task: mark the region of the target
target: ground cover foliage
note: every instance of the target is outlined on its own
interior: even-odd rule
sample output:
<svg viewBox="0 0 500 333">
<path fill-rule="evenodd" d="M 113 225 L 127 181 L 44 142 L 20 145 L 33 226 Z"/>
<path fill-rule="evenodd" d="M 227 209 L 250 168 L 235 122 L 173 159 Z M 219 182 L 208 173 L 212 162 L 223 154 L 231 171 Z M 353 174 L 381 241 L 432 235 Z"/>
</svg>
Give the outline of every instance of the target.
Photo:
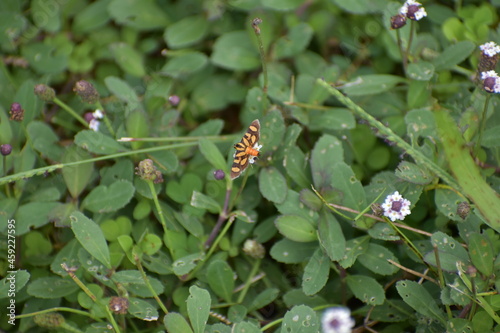
<svg viewBox="0 0 500 333">
<path fill-rule="evenodd" d="M 497 56 L 486 58 L 478 46 L 490 41 L 498 42 L 498 1 L 424 1 L 427 16 L 392 30 L 390 18 L 398 14 L 403 2 L 356 0 L 239 0 L 169 1 L 109 0 L 21 1 L 0 1 L 0 67 L 0 142 L 2 150 L 0 202 L 1 270 L 0 301 L 2 312 L 14 303 L 15 325 L 2 315 L 0 329 L 10 332 L 308 332 L 338 332 L 320 324 L 326 308 L 341 306 L 350 309 L 356 332 L 499 332 L 500 206 L 498 174 L 500 119 L 497 94 L 486 92 L 480 72 L 495 69 Z M 230 179 L 234 148 L 254 119 L 260 120 L 260 156 L 239 178 Z M 411 214 L 394 222 L 380 213 L 387 196 L 397 191 L 410 202 Z M 125 137 L 145 139 L 131 142 L 118 140 Z"/>
</svg>

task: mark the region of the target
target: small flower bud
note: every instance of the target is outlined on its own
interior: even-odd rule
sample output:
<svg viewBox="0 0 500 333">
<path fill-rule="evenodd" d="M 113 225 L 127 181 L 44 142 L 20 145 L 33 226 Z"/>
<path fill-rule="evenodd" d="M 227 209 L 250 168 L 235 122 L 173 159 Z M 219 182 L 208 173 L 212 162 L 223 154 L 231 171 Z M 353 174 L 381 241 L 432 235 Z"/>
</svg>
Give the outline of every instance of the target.
<svg viewBox="0 0 500 333">
<path fill-rule="evenodd" d="M 180 101 L 180 97 L 176 95 L 171 95 L 168 99 L 170 103 L 172 106 L 176 106 L 178 105 Z"/>
<path fill-rule="evenodd" d="M 462 201 L 464 202 L 460 202 L 457 206 L 457 214 L 464 220 L 466 219 L 470 212 L 470 206 L 468 202 L 466 201 Z"/>
<path fill-rule="evenodd" d="M 126 314 L 129 307 L 129 300 L 126 298 L 122 297 L 118 297 L 114 296 L 116 297 L 111 297 L 109 304 L 109 306 L 110 310 L 114 312 L 116 314 Z"/>
<path fill-rule="evenodd" d="M 95 104 L 99 99 L 99 94 L 93 85 L 89 82 L 84 80 L 79 80 L 81 81 L 76 82 L 74 87 L 73 90 L 85 103 L 91 104 Z"/>
<path fill-rule="evenodd" d="M 26 112 L 22 108 L 20 103 L 12 103 L 10 109 L 10 120 L 19 121 L 19 122 L 23 120 L 24 118 L 24 112 Z"/>
<path fill-rule="evenodd" d="M 416 1 L 412 0 L 407 0 L 404 4 L 400 9 L 400 14 L 406 15 L 407 18 L 417 21 L 427 16 L 425 9 L 422 5 L 422 4 Z"/>
<path fill-rule="evenodd" d="M 265 254 L 265 249 L 263 245 L 259 243 L 255 240 L 247 239 L 244 244 L 243 249 L 245 253 L 253 258 L 257 259 L 261 259 L 264 258 Z"/>
<path fill-rule="evenodd" d="M 9 156 L 12 151 L 12 146 L 9 144 L 4 144 L 0 146 L 0 153 L 4 156 Z"/>
<path fill-rule="evenodd" d="M 391 28 L 394 29 L 399 29 L 406 25 L 406 16 L 401 14 L 397 14 L 399 15 L 392 16 L 391 19 Z"/>
<path fill-rule="evenodd" d="M 371 205 L 371 209 L 372 209 L 374 215 L 380 217 L 383 215 L 384 211 L 380 204 L 378 203 L 374 203 Z"/>
<path fill-rule="evenodd" d="M 33 320 L 38 326 L 46 328 L 57 328 L 64 324 L 65 323 L 65 319 L 64 318 L 61 314 L 54 312 L 50 313 L 47 313 L 35 315 L 33 318 Z"/>
<path fill-rule="evenodd" d="M 154 165 L 153 161 L 150 159 L 146 159 L 142 161 L 141 161 L 136 169 L 137 170 L 136 174 L 143 178 L 141 179 L 154 181 L 155 183 L 164 181 L 163 180 L 163 178 L 161 174 L 156 168 Z"/>
<path fill-rule="evenodd" d="M 256 34 L 259 35 L 261 34 L 261 31 L 259 27 L 257 26 L 260 25 L 262 23 L 262 19 L 258 18 L 256 18 L 252 20 L 252 26 Z"/>
<path fill-rule="evenodd" d="M 55 97 L 55 90 L 48 86 L 44 84 L 37 84 L 34 89 L 34 93 L 41 99 L 48 102 L 53 101 Z"/>
<path fill-rule="evenodd" d="M 223 170 L 219 169 L 214 171 L 214 177 L 216 180 L 220 180 L 224 179 L 225 175 L 225 172 Z"/>
<path fill-rule="evenodd" d="M 493 42 L 489 42 L 479 46 L 481 51 L 481 55 L 478 66 L 479 73 L 495 70 L 497 64 L 499 59 L 500 46 Z"/>
</svg>

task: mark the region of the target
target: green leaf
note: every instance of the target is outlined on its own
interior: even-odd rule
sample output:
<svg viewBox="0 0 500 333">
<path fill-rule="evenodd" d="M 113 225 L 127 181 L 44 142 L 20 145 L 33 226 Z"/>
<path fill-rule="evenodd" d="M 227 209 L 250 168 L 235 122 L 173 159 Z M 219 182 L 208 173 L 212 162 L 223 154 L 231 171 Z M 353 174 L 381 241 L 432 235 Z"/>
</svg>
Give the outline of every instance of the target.
<svg viewBox="0 0 500 333">
<path fill-rule="evenodd" d="M 30 279 L 31 275 L 25 270 L 18 269 L 14 273 L 6 272 L 5 277 L 0 280 L 0 299 L 4 299 L 9 297 L 9 293 L 13 291 L 12 288 L 18 293 L 27 284 Z M 15 281 L 14 285 L 11 284 Z"/>
<path fill-rule="evenodd" d="M 312 222 L 300 216 L 294 215 L 283 215 L 278 217 L 275 221 L 275 225 L 279 232 L 287 238 L 294 241 L 299 242 L 309 242 L 317 240 L 316 229 Z"/>
<path fill-rule="evenodd" d="M 343 151 L 342 144 L 336 137 L 329 135 L 323 135 L 316 143 L 312 152 L 311 159 L 311 168 L 314 184 L 314 185 L 318 190 L 324 187 L 329 187 L 331 184 L 331 178 L 334 173 L 333 166 L 336 162 L 343 161 Z"/>
<path fill-rule="evenodd" d="M 486 235 L 477 233 L 472 233 L 469 237 L 468 243 L 469 249 L 469 254 L 473 265 L 484 275 L 488 277 L 492 275 L 493 271 L 494 256 L 494 252 L 493 247 L 489 239 Z"/>
<path fill-rule="evenodd" d="M 141 273 L 137 270 L 121 270 L 121 271 L 114 273 L 112 277 L 113 281 L 122 285 L 128 289 L 131 293 L 137 296 L 144 297 L 152 297 L 155 295 L 161 295 L 164 291 L 164 287 L 162 283 L 157 279 L 150 276 L 146 276 L 153 290 L 151 291 L 147 286 Z"/>
<path fill-rule="evenodd" d="M 388 75 L 384 74 L 372 74 L 368 75 L 360 76 L 353 81 L 347 83 L 340 89 L 349 96 L 359 96 L 377 94 L 393 89 L 396 85 L 405 81 L 404 79 L 399 76 Z"/>
<path fill-rule="evenodd" d="M 257 52 L 250 39 L 247 31 L 231 31 L 220 36 L 215 42 L 213 46 L 213 51 L 211 57 L 212 61 L 215 65 L 225 69 L 247 71 L 255 69 L 260 66 L 260 59 Z"/>
<path fill-rule="evenodd" d="M 116 211 L 126 206 L 132 198 L 135 192 L 135 188 L 131 182 L 124 180 L 119 180 L 108 186 L 100 185 L 94 188 L 85 198 L 82 203 L 82 207 L 96 213 L 103 213 Z"/>
<path fill-rule="evenodd" d="M 316 111 L 314 110 L 310 111 L 310 118 L 309 129 L 312 131 L 337 130 L 343 130 L 352 129 L 356 127 L 356 120 L 352 112 L 347 109 L 343 108 L 330 108 L 327 110 Z"/>
<path fill-rule="evenodd" d="M 298 146 L 293 146 L 287 150 L 283 161 L 283 165 L 289 177 L 299 186 L 303 188 L 307 188 L 311 185 L 312 181 L 310 177 L 310 169 L 307 157 Z"/>
<path fill-rule="evenodd" d="M 476 45 L 470 41 L 461 41 L 453 45 L 447 47 L 438 57 L 434 59 L 433 63 L 436 71 L 439 71 L 451 69 L 456 65 L 467 59 L 475 49 Z"/>
<path fill-rule="evenodd" d="M 422 185 L 426 185 L 432 182 L 436 178 L 431 173 L 425 166 L 406 161 L 402 161 L 398 166 L 395 172 L 396 176 L 401 179 L 410 182 L 414 184 Z"/>
<path fill-rule="evenodd" d="M 45 123 L 40 122 L 36 121 L 33 121 L 28 124 L 27 129 L 28 135 L 30 139 L 33 144 L 33 148 L 40 153 L 46 157 L 53 160 L 59 160 L 64 150 L 63 148 L 55 144 L 59 139 L 57 135 L 53 132 L 52 128 Z"/>
<path fill-rule="evenodd" d="M 205 67 L 208 63 L 208 59 L 206 55 L 200 52 L 187 52 L 180 55 L 171 58 L 160 71 L 161 74 L 169 76 L 175 78 L 182 78 L 182 77 L 198 71 Z"/>
<path fill-rule="evenodd" d="M 199 261 L 204 259 L 205 257 L 204 253 L 200 252 L 198 253 L 193 253 L 178 259 L 172 264 L 172 268 L 174 272 L 177 276 L 182 276 L 189 273 L 190 272 L 196 267 Z"/>
<path fill-rule="evenodd" d="M 140 30 L 149 30 L 163 28 L 168 24 L 168 19 L 165 10 L 159 7 L 157 3 L 153 1 L 131 0 L 113 0 L 108 7 L 108 10 L 113 19 L 119 24 L 128 26 Z"/>
<path fill-rule="evenodd" d="M 280 290 L 276 288 L 268 288 L 263 291 L 257 295 L 253 297 L 247 307 L 247 311 L 250 312 L 255 311 L 259 309 L 261 309 L 275 301 L 278 296 L 279 296 L 280 292 Z"/>
<path fill-rule="evenodd" d="M 87 33 L 91 31 L 95 30 L 105 25 L 110 20 L 110 16 L 107 8 L 111 0 L 99 0 L 85 6 L 82 10 L 78 12 L 74 18 L 72 28 L 75 32 L 80 33 Z"/>
<path fill-rule="evenodd" d="M 191 324 L 195 333 L 204 333 L 206 325 L 209 315 L 211 303 L 211 298 L 209 292 L 196 286 L 191 286 L 189 289 L 190 294 L 187 300 L 187 308 Z"/>
<path fill-rule="evenodd" d="M 325 286 L 329 276 L 330 266 L 330 260 L 322 251 L 322 249 L 318 248 L 308 262 L 304 269 L 304 273 L 302 279 L 302 289 L 306 295 L 311 296 L 316 294 Z"/>
<path fill-rule="evenodd" d="M 363 302 L 370 305 L 380 305 L 384 303 L 385 299 L 385 293 L 383 287 L 374 279 L 368 276 L 360 275 L 350 275 L 346 277 L 346 281 L 348 286 L 355 296 L 357 298 Z"/>
<path fill-rule="evenodd" d="M 288 239 L 282 239 L 273 244 L 270 253 L 271 257 L 277 261 L 282 263 L 291 264 L 295 264 L 300 263 L 306 260 L 312 256 L 318 245 L 317 242 L 310 242 L 306 243 L 300 242 L 295 242 Z"/>
<path fill-rule="evenodd" d="M 231 333 L 261 333 L 262 331 L 255 324 L 248 322 L 240 322 L 235 324 L 231 330 Z"/>
<path fill-rule="evenodd" d="M 451 272 L 455 272 L 457 270 L 456 263 L 461 262 L 465 265 L 469 265 L 469 257 L 466 250 L 456 241 L 451 237 L 442 232 L 435 232 L 431 237 L 432 244 L 436 246 L 438 252 L 440 264 L 441 269 Z M 432 251 L 427 254 L 424 257 L 427 262 L 433 265 L 437 265 L 435 255 L 436 254 Z"/>
<path fill-rule="evenodd" d="M 111 269 L 109 249 L 101 229 L 96 223 L 89 219 L 80 212 L 75 211 L 70 217 L 71 219 L 71 227 L 77 239 L 85 250 L 108 268 Z"/>
<path fill-rule="evenodd" d="M 420 62 L 408 64 L 408 67 L 407 74 L 410 79 L 421 81 L 428 81 L 433 77 L 434 73 L 434 65 L 428 62 L 424 61 L 418 61 Z"/>
<path fill-rule="evenodd" d="M 203 209 L 205 209 L 212 213 L 220 213 L 222 209 L 221 205 L 218 202 L 212 198 L 197 191 L 193 191 L 193 193 L 191 199 L 191 206 Z"/>
<path fill-rule="evenodd" d="M 133 297 L 129 297 L 129 305 L 128 312 L 135 317 L 145 321 L 155 321 L 159 318 L 159 313 L 155 307 L 145 300 Z"/>
<path fill-rule="evenodd" d="M 127 43 L 122 42 L 118 42 L 110 45 L 110 49 L 115 61 L 120 67 L 123 71 L 133 76 L 140 77 L 144 76 L 146 72 L 144 65 L 144 61 L 141 53 L 140 53 Z"/>
<path fill-rule="evenodd" d="M 93 171 L 93 163 L 82 163 L 78 164 L 77 162 L 91 158 L 89 153 L 76 146 L 73 145 L 67 148 L 62 158 L 62 163 L 75 163 L 75 165 L 67 166 L 62 169 L 63 177 L 69 192 L 73 198 L 77 198 L 87 185 L 91 178 Z"/>
<path fill-rule="evenodd" d="M 212 141 L 204 139 L 199 139 L 199 147 L 200 151 L 208 162 L 216 169 L 226 170 L 227 166 L 226 161 L 219 149 Z"/>
<path fill-rule="evenodd" d="M 302 203 L 310 209 L 314 211 L 318 211 L 323 207 L 323 203 L 319 197 L 311 190 L 308 188 L 304 188 L 304 189 L 300 191 L 300 196 L 299 194 L 300 202 Z"/>
<path fill-rule="evenodd" d="M 16 236 L 20 236 L 24 234 L 29 232 L 31 228 L 38 228 L 50 223 L 49 216 L 52 211 L 61 205 L 60 203 L 56 202 L 30 202 L 21 206 L 20 206 L 14 216 L 17 222 L 16 229 Z"/>
<path fill-rule="evenodd" d="M 332 176 L 331 185 L 342 194 L 342 205 L 358 211 L 364 210 L 367 206 L 365 194 L 363 187 L 359 180 L 356 177 L 350 166 L 343 162 L 339 162 L 330 167 L 334 170 Z M 350 214 L 354 217 L 356 214 Z M 359 219 L 356 223 L 360 223 Z"/>
<path fill-rule="evenodd" d="M 24 45 L 22 49 L 22 55 L 29 63 L 32 69 L 41 74 L 56 74 L 60 73 L 66 69 L 68 65 L 68 56 L 57 49 L 55 45 L 50 45 L 46 43 L 35 42 Z"/>
<path fill-rule="evenodd" d="M 135 109 L 139 106 L 140 102 L 139 103 L 139 98 L 134 89 L 125 81 L 117 77 L 109 76 L 104 79 L 106 86 L 110 91 L 114 95 L 121 100 L 127 103 L 131 110 Z"/>
<path fill-rule="evenodd" d="M 47 299 L 54 299 L 64 297 L 72 294 L 76 292 L 79 288 L 73 281 L 69 279 L 65 279 L 58 277 L 39 277 L 29 284 L 27 288 L 27 294 L 38 298 Z"/>
<path fill-rule="evenodd" d="M 387 2 L 383 0 L 359 0 L 351 1 L 337 0 L 333 0 L 334 3 L 342 9 L 350 13 L 359 14 L 367 14 L 371 13 L 380 12 L 387 8 Z"/>
<path fill-rule="evenodd" d="M 346 241 L 340 225 L 336 218 L 329 211 L 323 210 L 320 214 L 320 218 L 318 224 L 318 232 L 320 243 L 323 248 L 332 261 L 337 261 L 341 260 L 344 256 L 346 249 Z"/>
<path fill-rule="evenodd" d="M 358 257 L 358 261 L 364 266 L 373 272 L 377 274 L 384 275 L 391 275 L 397 272 L 400 269 L 387 261 L 389 259 L 397 263 L 399 263 L 398 259 L 393 253 L 383 246 L 376 244 L 369 244 L 367 251 L 363 253 Z"/>
<path fill-rule="evenodd" d="M 297 8 L 304 3 L 303 2 L 302 0 L 267 0 L 261 4 L 265 7 L 275 10 L 281 11 L 285 11 L 292 10 Z"/>
<path fill-rule="evenodd" d="M 262 149 L 264 152 L 273 151 L 277 150 L 283 143 L 283 139 L 286 129 L 283 116 L 279 110 L 273 109 L 262 119 L 261 124 L 261 133 L 259 143 L 263 145 Z"/>
<path fill-rule="evenodd" d="M 270 166 L 272 167 L 264 168 L 262 169 L 259 175 L 259 189 L 264 198 L 270 201 L 277 203 L 282 203 L 285 201 L 287 194 L 287 185 L 285 177 L 281 173 L 277 168 Z"/>
<path fill-rule="evenodd" d="M 435 195 L 434 199 L 436 206 L 441 213 L 451 220 L 458 222 L 462 222 L 464 220 L 457 214 L 457 208 L 458 204 L 464 201 L 464 198 L 453 191 L 448 189 L 443 189 L 439 188 L 435 190 Z"/>
<path fill-rule="evenodd" d="M 282 332 L 307 333 L 315 332 L 319 332 L 320 328 L 320 324 L 315 311 L 311 308 L 307 306 L 303 305 L 298 305 L 300 306 L 295 306 L 284 315 L 282 326 Z"/>
<path fill-rule="evenodd" d="M 182 177 L 179 182 L 173 180 L 168 182 L 166 189 L 166 194 L 173 200 L 179 203 L 186 204 L 191 201 L 193 191 L 201 191 L 203 187 L 203 183 L 199 176 L 195 174 L 191 173 L 185 173 Z"/>
<path fill-rule="evenodd" d="M 500 139 L 500 126 L 494 126 L 485 130 L 483 136 L 481 143 L 481 145 L 487 148 L 491 148 L 496 147 L 499 145 Z"/>
<path fill-rule="evenodd" d="M 186 320 L 181 314 L 173 312 L 169 312 L 164 318 L 164 325 L 168 332 L 178 332 L 193 333 L 192 329 L 191 328 Z"/>
<path fill-rule="evenodd" d="M 78 133 L 75 137 L 75 144 L 84 149 L 92 153 L 103 155 L 108 154 L 112 154 L 129 150 L 112 138 L 99 132 L 96 132 L 92 130 L 83 130 Z"/>
<path fill-rule="evenodd" d="M 203 15 L 196 15 L 192 16 L 186 17 L 168 27 L 165 32 L 164 38 L 169 48 L 174 49 L 188 47 L 202 40 L 209 30 L 209 21 Z"/>
<path fill-rule="evenodd" d="M 341 267 L 348 268 L 355 264 L 357 258 L 362 254 L 368 251 L 368 247 L 370 243 L 370 238 L 371 237 L 367 236 L 360 237 L 348 240 L 346 246 L 345 258 L 342 259 L 339 263 Z"/>
<path fill-rule="evenodd" d="M 275 58 L 278 59 L 295 56 L 301 52 L 306 48 L 310 41 L 312 37 L 313 33 L 313 29 L 306 23 L 299 23 L 290 29 L 287 35 L 280 37 L 276 42 L 274 46 Z M 272 0 L 268 0 L 269 3 Z M 289 0 L 284 2 L 290 2 Z"/>
<path fill-rule="evenodd" d="M 433 113 L 429 110 L 423 109 L 418 109 L 416 110 L 412 110 L 407 113 L 405 117 L 405 121 L 407 125 L 407 130 L 409 135 L 413 137 L 414 140 L 420 137 L 436 136 L 436 125 Z"/>
<path fill-rule="evenodd" d="M 234 280 L 234 274 L 231 268 L 228 263 L 222 260 L 215 260 L 210 263 L 207 269 L 207 274 L 208 282 L 211 288 L 216 295 L 224 299 L 226 302 L 231 303 L 232 296 L 235 283 Z"/>
<path fill-rule="evenodd" d="M 416 282 L 407 280 L 397 281 L 396 288 L 404 302 L 411 306 L 414 310 L 421 314 L 425 316 L 439 321 L 444 324 L 446 318 L 445 314 L 439 307 L 433 296 L 429 292 L 424 286 Z"/>
</svg>

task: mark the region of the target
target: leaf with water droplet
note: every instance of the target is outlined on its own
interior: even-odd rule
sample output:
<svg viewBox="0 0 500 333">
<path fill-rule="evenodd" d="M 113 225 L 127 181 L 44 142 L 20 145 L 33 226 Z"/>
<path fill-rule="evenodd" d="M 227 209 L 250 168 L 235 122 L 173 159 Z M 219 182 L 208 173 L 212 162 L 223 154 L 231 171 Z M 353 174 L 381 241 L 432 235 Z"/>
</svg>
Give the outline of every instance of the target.
<svg viewBox="0 0 500 333">
<path fill-rule="evenodd" d="M 295 306 L 285 314 L 282 325 L 282 332 L 307 333 L 316 332 L 320 332 L 320 326 L 319 321 L 315 312 L 312 308 L 304 305 L 298 305 L 300 306 Z"/>
</svg>

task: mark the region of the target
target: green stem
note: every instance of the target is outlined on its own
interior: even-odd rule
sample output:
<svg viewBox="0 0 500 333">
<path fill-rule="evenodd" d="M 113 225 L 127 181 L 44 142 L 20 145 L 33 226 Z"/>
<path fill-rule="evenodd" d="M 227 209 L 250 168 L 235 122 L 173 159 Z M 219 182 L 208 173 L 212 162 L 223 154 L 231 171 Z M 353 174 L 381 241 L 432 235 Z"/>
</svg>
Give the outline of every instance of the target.
<svg viewBox="0 0 500 333">
<path fill-rule="evenodd" d="M 403 64 L 404 71 L 406 72 L 407 68 L 407 57 L 405 53 L 404 51 L 403 53 L 403 47 L 401 37 L 400 29 L 397 29 L 396 31 L 398 48 L 400 53 L 400 54 Z"/>
<path fill-rule="evenodd" d="M 253 277 L 257 274 L 258 270 L 260 269 L 261 259 L 256 259 L 252 267 L 252 269 L 245 283 L 244 287 L 238 297 L 237 304 L 241 304 L 243 301 L 251 285 Z"/>
<path fill-rule="evenodd" d="M 492 94 L 488 94 L 486 97 L 482 115 L 481 122 L 479 130 L 477 142 L 476 141 L 475 154 L 473 154 L 477 157 L 480 151 L 481 147 L 482 136 L 484 131 L 487 116 L 487 112 L 491 95 Z"/>
<path fill-rule="evenodd" d="M 433 172 L 445 182 L 456 190 L 460 192 L 460 187 L 450 174 L 437 165 L 422 153 L 414 148 L 391 130 L 356 104 L 349 98 L 345 96 L 338 90 L 334 88 L 322 79 L 318 79 L 317 82 L 327 90 L 359 117 L 369 122 L 369 124 L 377 129 L 381 135 L 385 135 L 386 139 L 393 142 L 407 154 L 413 157 L 415 161 L 424 165 Z"/>
<path fill-rule="evenodd" d="M 152 286 L 142 266 L 139 256 L 136 254 L 134 254 L 134 258 L 136 263 L 136 265 L 141 274 L 143 280 L 156 301 L 165 314 L 169 314 L 167 309 L 163 303 L 159 298 Z"/>
<path fill-rule="evenodd" d="M 413 39 L 413 37 L 415 33 L 415 21 L 413 20 L 409 20 L 411 21 L 410 26 L 410 34 L 409 39 L 405 53 L 406 62 L 407 61 L 408 61 L 410 53 L 410 50 Z M 407 66 L 407 63 L 406 64 Z"/>
<path fill-rule="evenodd" d="M 258 26 L 261 22 L 261 20 L 257 18 L 252 21 L 252 26 L 254 30 L 257 40 L 258 43 L 262 66 L 264 81 L 263 83 L 264 101 L 267 101 L 268 83 L 268 77 L 266 59 L 265 52 L 262 39 L 261 34 L 260 28 Z M 265 108 L 265 113 L 267 113 L 267 108 Z"/>
<path fill-rule="evenodd" d="M 60 100 L 56 97 L 55 97 L 53 101 L 56 104 L 66 111 L 71 115 L 83 125 L 87 128 L 89 127 L 89 123 L 86 121 L 70 107 L 66 104 Z"/>
<path fill-rule="evenodd" d="M 54 171 L 60 169 L 71 166 L 107 160 L 122 157 L 143 153 L 148 153 L 165 150 L 174 149 L 192 146 L 196 146 L 199 142 L 196 141 L 192 142 L 188 142 L 155 147 L 152 147 L 130 151 L 113 154 L 108 155 L 89 159 L 66 163 L 61 163 L 45 167 L 35 169 L 0 178 L 0 184 L 4 184 L 10 182 L 23 179 L 30 178 L 36 175 L 43 175 Z"/>
</svg>

